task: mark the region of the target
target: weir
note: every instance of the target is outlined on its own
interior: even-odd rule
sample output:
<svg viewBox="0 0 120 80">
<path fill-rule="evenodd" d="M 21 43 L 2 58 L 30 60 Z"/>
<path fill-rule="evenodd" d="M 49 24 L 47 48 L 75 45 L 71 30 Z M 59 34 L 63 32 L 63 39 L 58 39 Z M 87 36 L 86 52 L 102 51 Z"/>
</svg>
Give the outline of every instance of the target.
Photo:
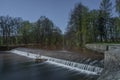
<svg viewBox="0 0 120 80">
<path fill-rule="evenodd" d="M 29 53 L 30 52 L 25 52 L 17 50 L 11 50 L 10 52 L 24 56 L 34 59 L 46 59 L 48 63 L 54 64 L 60 66 L 64 67 L 78 71 L 89 74 L 99 75 L 103 70 L 103 68 L 98 67 L 85 64 L 73 62 L 65 60 L 54 58 L 41 55 L 37 54 Z"/>
</svg>

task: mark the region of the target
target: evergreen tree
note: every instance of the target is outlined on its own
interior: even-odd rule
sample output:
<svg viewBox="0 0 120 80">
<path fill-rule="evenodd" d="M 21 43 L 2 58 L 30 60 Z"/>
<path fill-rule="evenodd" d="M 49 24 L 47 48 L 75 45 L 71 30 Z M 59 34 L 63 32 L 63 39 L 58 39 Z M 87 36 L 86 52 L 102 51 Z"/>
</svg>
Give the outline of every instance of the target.
<svg viewBox="0 0 120 80">
<path fill-rule="evenodd" d="M 108 39 L 108 33 L 109 35 L 108 31 L 109 27 L 109 23 L 111 15 L 112 7 L 112 2 L 109 0 L 102 0 L 101 4 L 100 5 L 99 21 L 99 27 L 100 31 L 99 29 L 101 41 L 106 41 L 107 43 Z"/>
</svg>

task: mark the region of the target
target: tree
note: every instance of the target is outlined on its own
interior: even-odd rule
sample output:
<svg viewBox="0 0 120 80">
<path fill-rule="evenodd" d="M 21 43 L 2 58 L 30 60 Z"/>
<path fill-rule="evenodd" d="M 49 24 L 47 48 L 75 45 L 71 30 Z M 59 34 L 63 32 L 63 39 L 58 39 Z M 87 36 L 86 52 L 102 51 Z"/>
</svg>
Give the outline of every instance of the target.
<svg viewBox="0 0 120 80">
<path fill-rule="evenodd" d="M 108 33 L 109 23 L 111 15 L 112 7 L 112 2 L 109 0 L 102 0 L 101 4 L 100 5 L 99 21 L 99 27 L 100 31 L 99 29 L 100 35 L 101 40 L 100 38 L 101 41 L 106 41 L 107 43 L 108 36 L 106 36 L 110 33 Z"/>
<path fill-rule="evenodd" d="M 38 18 L 38 21 L 34 23 L 30 23 L 29 21 L 24 21 L 20 18 L 15 18 L 7 16 L 0 16 L 0 43 L 1 45 L 5 45 L 26 44 L 35 43 L 43 45 L 42 47 L 46 47 L 46 48 L 51 46 L 55 46 L 55 47 L 59 45 L 60 46 L 64 45 L 62 44 L 60 44 L 62 40 L 62 33 L 60 29 L 54 25 L 54 24 L 51 20 L 44 16 L 41 16 L 39 20 Z"/>
<path fill-rule="evenodd" d="M 18 35 L 18 30 L 20 26 L 21 20 L 21 18 L 15 18 L 7 16 L 0 16 L 0 22 L 1 36 L 1 44 L 8 45 L 13 43 L 14 41 L 13 42 L 13 37 L 19 36 Z M 15 40 L 15 42 L 16 42 L 16 41 Z"/>
<path fill-rule="evenodd" d="M 98 40 L 97 36 L 98 38 L 98 22 L 99 14 L 99 10 L 91 10 L 89 13 L 89 23 L 88 34 L 88 38 L 89 42 L 97 42 Z"/>
<path fill-rule="evenodd" d="M 88 38 L 86 38 L 87 34 L 88 20 L 88 8 L 81 3 L 80 3 L 76 5 L 75 6 L 75 7 L 71 13 L 70 19 L 68 25 L 66 35 L 68 38 L 68 40 L 69 41 L 65 42 L 69 44 L 69 42 L 71 46 L 75 45 L 75 46 L 79 47 L 84 45 L 87 41 L 86 39 Z M 69 39 L 70 38 L 72 39 Z"/>
<path fill-rule="evenodd" d="M 36 37 L 34 37 L 36 42 L 42 45 L 42 47 L 45 46 L 46 47 L 50 46 L 54 44 L 55 46 L 58 42 L 60 38 L 61 41 L 61 30 L 57 27 L 56 27 L 52 21 L 46 17 L 45 16 L 41 16 L 36 23 L 35 28 L 34 26 L 34 31 L 33 31 L 35 36 Z"/>
<path fill-rule="evenodd" d="M 63 40 L 62 36 L 62 32 L 58 27 L 54 27 L 52 33 L 51 40 L 52 38 L 51 43 L 53 47 L 54 45 L 57 49 L 57 47 L 62 47 L 64 45 L 62 44 L 61 44 Z"/>
<path fill-rule="evenodd" d="M 118 17 L 114 17 L 113 21 L 114 21 L 113 25 L 114 23 L 114 29 L 115 37 L 115 41 L 119 42 L 120 40 L 120 18 Z"/>
<path fill-rule="evenodd" d="M 120 0 L 116 0 L 116 11 L 119 15 L 120 17 Z"/>
<path fill-rule="evenodd" d="M 21 40 L 22 42 L 21 43 L 27 44 L 31 42 L 31 38 L 30 40 L 31 35 L 29 34 L 33 31 L 31 31 L 32 27 L 30 22 L 28 21 L 24 21 L 22 24 L 21 28 L 20 29 L 20 34 L 22 39 Z"/>
<path fill-rule="evenodd" d="M 54 26 L 55 25 L 51 22 L 53 21 L 50 21 L 47 17 L 43 16 L 41 16 L 39 20 L 38 20 L 36 24 L 36 28 L 35 31 L 36 29 L 36 34 L 37 36 L 36 41 L 39 43 L 48 45 L 46 44 L 50 44 L 49 40 L 50 41 L 51 40 L 50 37 L 52 34 L 52 30 Z M 40 41 L 39 42 L 39 40 L 40 40 Z M 44 42 L 45 42 L 46 43 L 44 43 Z"/>
<path fill-rule="evenodd" d="M 13 24 L 15 25 L 12 25 L 11 34 L 12 34 L 11 39 L 11 44 L 19 44 L 20 40 L 19 39 L 20 35 L 19 31 L 22 25 L 23 20 L 21 19 L 23 18 L 17 17 L 12 20 L 12 24 Z"/>
</svg>

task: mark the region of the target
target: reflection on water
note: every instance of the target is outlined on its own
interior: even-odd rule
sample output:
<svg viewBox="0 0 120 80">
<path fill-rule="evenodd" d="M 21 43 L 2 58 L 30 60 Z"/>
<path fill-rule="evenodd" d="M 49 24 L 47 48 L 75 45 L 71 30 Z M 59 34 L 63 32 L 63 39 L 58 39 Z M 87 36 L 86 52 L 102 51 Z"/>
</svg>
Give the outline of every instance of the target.
<svg viewBox="0 0 120 80">
<path fill-rule="evenodd" d="M 32 60 L 28 58 L 20 56 L 10 53 L 4 52 L 0 52 L 0 80 L 95 80 L 99 77 L 97 76 L 83 74 L 79 72 L 77 72 L 67 69 L 56 66 L 45 62 L 43 63 L 36 63 Z"/>
</svg>

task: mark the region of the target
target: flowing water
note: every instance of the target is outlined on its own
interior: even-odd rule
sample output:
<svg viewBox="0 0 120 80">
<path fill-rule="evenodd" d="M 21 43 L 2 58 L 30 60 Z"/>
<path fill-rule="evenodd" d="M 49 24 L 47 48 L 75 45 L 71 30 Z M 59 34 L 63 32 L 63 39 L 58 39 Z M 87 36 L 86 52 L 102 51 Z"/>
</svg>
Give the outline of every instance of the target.
<svg viewBox="0 0 120 80">
<path fill-rule="evenodd" d="M 5 52 L 0 52 L 0 80 L 98 80 L 96 79 L 100 76 L 98 76 L 87 74 L 82 73 L 71 70 L 64 68 L 51 64 L 47 63 L 48 62 L 39 63 L 35 63 L 34 60 L 21 56 L 16 55 L 11 53 Z"/>
</svg>

